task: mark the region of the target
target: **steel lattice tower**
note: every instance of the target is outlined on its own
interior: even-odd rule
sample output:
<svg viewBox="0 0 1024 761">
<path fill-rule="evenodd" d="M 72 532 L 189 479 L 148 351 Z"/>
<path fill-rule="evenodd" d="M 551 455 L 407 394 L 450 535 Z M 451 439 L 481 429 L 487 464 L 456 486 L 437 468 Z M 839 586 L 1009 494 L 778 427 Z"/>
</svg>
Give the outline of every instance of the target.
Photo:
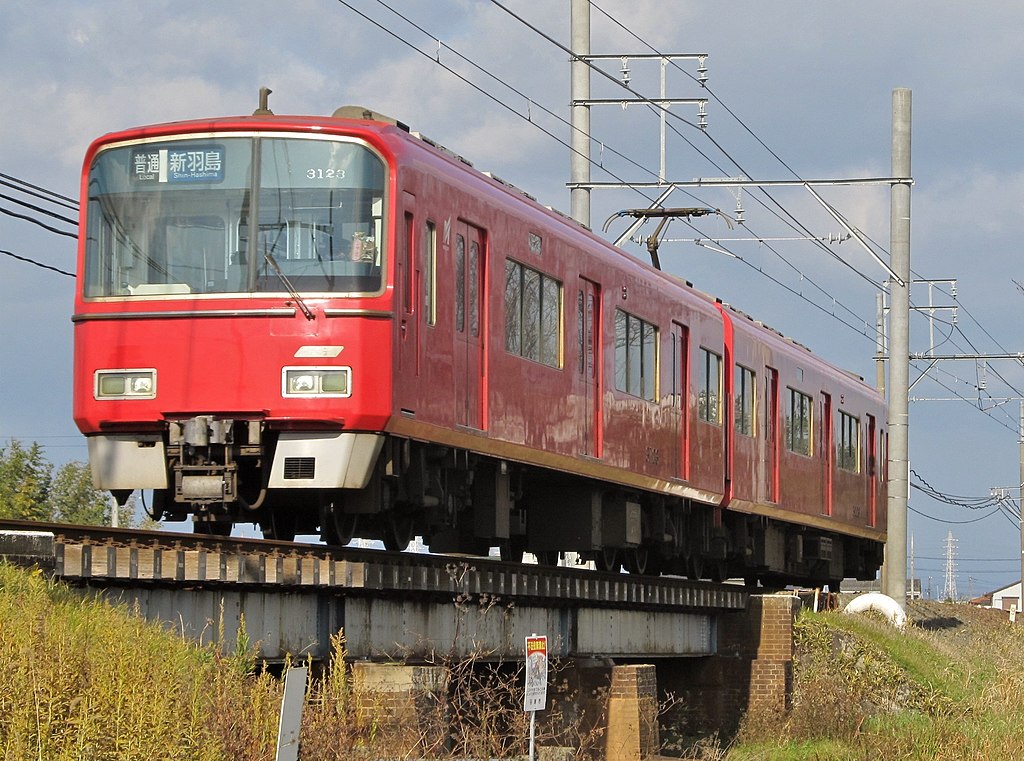
<svg viewBox="0 0 1024 761">
<path fill-rule="evenodd" d="M 957 540 L 955 540 L 951 531 L 949 530 L 946 542 L 946 553 L 945 580 L 942 595 L 943 601 L 954 601 L 957 599 L 956 576 L 956 546 Z"/>
</svg>

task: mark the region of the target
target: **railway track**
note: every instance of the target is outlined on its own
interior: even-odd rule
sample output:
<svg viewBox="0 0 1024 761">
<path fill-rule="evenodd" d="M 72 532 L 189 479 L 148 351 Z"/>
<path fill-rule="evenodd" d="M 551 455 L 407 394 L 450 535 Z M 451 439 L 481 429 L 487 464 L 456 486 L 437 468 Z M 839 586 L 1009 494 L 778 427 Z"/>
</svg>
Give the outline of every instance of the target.
<svg viewBox="0 0 1024 761">
<path fill-rule="evenodd" d="M 670 577 L 636 576 L 585 569 L 510 563 L 487 557 L 421 554 L 281 541 L 24 521 L 0 520 L 0 555 L 14 562 L 38 565 L 52 571 L 57 578 L 72 584 L 104 586 L 219 587 L 272 589 L 334 589 L 340 593 L 424 599 L 450 598 L 495 600 L 551 606 L 580 604 L 637 610 L 698 610 L 706 612 L 745 609 L 748 595 L 742 587 Z"/>
</svg>

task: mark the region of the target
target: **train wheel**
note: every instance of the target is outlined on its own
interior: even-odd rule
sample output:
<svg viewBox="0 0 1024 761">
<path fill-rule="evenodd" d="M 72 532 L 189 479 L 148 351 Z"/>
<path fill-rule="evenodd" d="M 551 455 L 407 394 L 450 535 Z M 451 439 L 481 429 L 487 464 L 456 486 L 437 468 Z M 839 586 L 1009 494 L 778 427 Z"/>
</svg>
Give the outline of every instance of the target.
<svg viewBox="0 0 1024 761">
<path fill-rule="evenodd" d="M 358 514 L 343 512 L 337 503 L 327 503 L 321 507 L 321 535 L 324 542 L 330 545 L 339 546 L 344 546 L 350 543 L 354 537 L 358 526 Z"/>
<path fill-rule="evenodd" d="M 595 557 L 595 564 L 597 569 L 601 571 L 612 572 L 619 572 L 620 565 L 617 549 L 612 547 L 605 547 L 598 551 Z"/>
<path fill-rule="evenodd" d="M 273 540 L 293 542 L 296 535 L 295 518 L 293 513 L 276 510 L 271 512 L 267 524 L 261 523 L 261 528 L 264 538 Z"/>
<path fill-rule="evenodd" d="M 645 547 L 639 547 L 628 550 L 624 553 L 624 565 L 629 574 L 642 575 L 649 573 L 654 573 L 654 559 L 651 555 L 649 548 Z"/>
<path fill-rule="evenodd" d="M 414 536 L 413 519 L 409 516 L 397 516 L 392 514 L 386 520 L 383 542 L 386 549 L 393 552 L 400 552 L 406 550 Z"/>
<path fill-rule="evenodd" d="M 221 536 L 225 537 L 230 536 L 233 526 L 230 521 L 197 521 L 193 523 L 193 533 L 202 535 L 213 536 Z"/>
<path fill-rule="evenodd" d="M 692 580 L 700 580 L 704 572 L 704 562 L 701 556 L 694 554 L 685 560 L 686 570 L 686 576 Z"/>
<path fill-rule="evenodd" d="M 511 538 L 500 541 L 499 546 L 501 561 L 510 562 L 521 563 L 524 555 L 524 547 L 522 541 Z"/>
<path fill-rule="evenodd" d="M 535 553 L 537 559 L 538 565 L 548 567 L 554 567 L 558 565 L 560 552 L 556 551 L 540 551 Z"/>
<path fill-rule="evenodd" d="M 152 494 L 152 510 L 145 504 L 145 492 L 140 492 L 144 511 L 148 517 L 155 521 L 159 522 L 165 516 L 166 494 L 166 490 L 154 490 Z"/>
</svg>

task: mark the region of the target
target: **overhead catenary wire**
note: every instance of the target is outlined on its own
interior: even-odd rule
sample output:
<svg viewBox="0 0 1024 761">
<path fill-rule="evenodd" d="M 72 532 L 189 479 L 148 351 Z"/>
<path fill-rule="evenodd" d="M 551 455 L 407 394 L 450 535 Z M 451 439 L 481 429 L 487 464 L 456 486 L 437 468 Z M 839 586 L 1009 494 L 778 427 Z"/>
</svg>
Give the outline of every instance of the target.
<svg viewBox="0 0 1024 761">
<path fill-rule="evenodd" d="M 535 122 L 529 116 L 525 116 L 495 96 L 469 80 L 436 58 L 430 56 L 419 48 L 353 6 L 345 0 L 337 1 L 415 51 L 426 57 L 492 100 L 536 127 L 574 153 L 578 153 L 572 146 Z M 512 87 L 486 69 L 441 40 L 435 35 L 407 17 L 382 0 L 375 1 L 428 37 L 439 46 L 443 46 L 482 73 L 501 84 L 533 105 L 540 105 L 524 93 Z M 780 252 L 773 248 L 773 253 L 785 262 L 805 280 L 812 283 L 830 299 L 865 325 L 870 324 L 867 320 L 842 303 L 840 299 L 824 290 L 808 276 L 790 263 Z M 494 4 L 543 38 L 571 55 L 571 50 L 495 0 L 491 0 Z M 590 163 L 625 185 L 632 187 L 628 182 L 617 176 L 601 163 L 595 161 L 589 156 L 584 156 Z M 629 162 L 652 176 L 658 174 L 616 150 L 609 148 L 609 152 L 624 158 Z M 725 172 L 711 158 L 681 134 L 673 125 L 672 130 L 688 143 L 720 171 Z M 791 225 L 795 224 L 794 229 L 799 229 L 810 235 L 810 230 L 801 223 L 780 204 L 776 205 L 792 220 Z M 627 86 L 626 89 L 653 108 L 661 108 L 651 99 Z M 621 86 L 621 82 L 605 72 L 594 64 L 588 62 L 588 66 L 594 71 Z M 778 285 L 784 285 L 779 279 L 771 276 L 761 268 L 754 267 L 755 271 L 767 277 Z M 547 109 L 540 108 L 572 128 L 571 123 Z M 789 286 L 783 286 L 789 291 L 796 294 L 809 303 L 814 303 Z M 880 287 L 877 283 L 853 268 L 853 270 L 875 287 Z M 671 115 L 699 130 L 698 126 L 676 114 Z M 864 330 L 854 327 L 855 331 L 869 339 L 873 340 Z M 633 189 L 650 202 L 650 197 L 635 186 Z M 837 316 L 819 305 L 815 304 L 817 308 L 832 316 Z M 691 193 L 686 193 L 705 205 L 709 204 Z M 721 152 L 729 158 L 728 152 L 716 143 Z M 824 248 L 832 257 L 836 254 L 826 247 Z M 842 324 L 850 326 L 845 320 L 839 319 Z M 852 266 L 837 257 L 839 261 L 848 266 Z M 740 165 L 730 157 L 734 164 Z M 607 143 L 601 143 L 607 147 Z"/>
<path fill-rule="evenodd" d="M 727 105 L 711 88 L 705 86 L 705 89 L 710 93 L 717 103 L 718 103 L 740 124 L 766 149 L 781 165 L 786 167 L 796 178 L 800 176 L 776 153 L 762 140 L 758 137 L 750 127 L 736 114 L 736 112 Z M 62 196 L 39 186 L 33 185 L 31 183 L 27 183 L 21 180 L 14 178 L 10 175 L 0 174 L 0 178 L 4 178 L 8 180 L 15 181 L 27 187 L 35 189 L 44 193 L 48 196 L 56 198 L 63 198 L 65 201 L 73 203 L 73 199 L 70 199 L 65 196 Z M 753 268 L 763 275 L 768 277 L 768 274 L 761 268 L 755 267 L 748 261 L 744 259 L 740 258 L 742 263 Z M 809 303 L 814 303 L 805 297 L 805 296 L 795 289 L 787 286 L 787 290 L 788 290 Z M 844 305 L 841 301 L 837 299 L 833 299 L 834 303 L 843 309 L 848 310 L 851 314 L 855 314 L 854 312 Z M 819 304 L 815 307 L 829 315 L 837 318 L 834 312 L 829 312 L 827 308 L 822 308 Z M 73 234 L 68 233 L 65 231 L 59 231 L 52 229 L 53 232 L 64 235 L 68 235 L 70 237 L 74 237 Z M 867 337 L 867 332 L 857 328 L 853 328 L 856 332 Z M 592 3 L 593 6 L 606 15 L 609 15 L 595 3 Z M 529 99 L 525 94 L 517 90 L 512 90 L 522 97 Z M 20 257 L 9 253 L 8 251 L 8 255 L 12 255 L 21 260 L 26 261 L 32 261 L 24 257 Z M 675 66 L 685 73 L 689 76 L 693 77 L 681 67 L 673 63 L 674 67 Z M 807 277 L 801 272 L 802 279 L 814 283 L 811 279 Z M 698 126 L 684 119 L 680 120 L 684 122 L 691 126 L 696 127 Z M 773 282 L 781 285 L 781 281 L 777 278 L 772 277 Z M 499 7 L 508 12 L 508 9 L 499 3 L 494 3 Z M 617 21 L 615 21 L 621 28 L 629 30 L 626 27 Z M 840 319 L 840 322 L 849 326 L 850 324 Z M 728 152 L 723 150 L 723 155 L 729 156 Z M 623 154 L 618 154 L 623 156 L 627 160 L 631 160 Z M 353 7 L 347 3 L 343 3 L 350 8 Z M 618 80 L 612 78 L 612 80 L 618 84 Z M 36 223 L 39 220 L 27 220 Z M 794 268 L 796 272 L 800 272 L 799 268 Z M 386 7 L 388 7 L 386 3 L 380 3 Z M 638 40 L 641 39 L 639 36 L 634 35 Z M 677 117 L 677 114 L 672 114 L 673 118 Z M 466 58 L 457 53 L 457 51 L 452 51 L 464 58 Z M 978 323 L 979 327 L 980 327 L 984 330 L 983 326 Z M 6 185 L 11 186 L 11 183 L 7 182 Z M 985 331 L 987 335 L 991 338 L 990 334 Z M 559 140 L 564 146 L 564 141 Z M 68 273 L 61 271 L 62 274 L 68 274 Z M 480 70 L 486 72 L 486 70 L 481 68 Z M 535 126 L 541 127 L 534 122 Z M 530 102 L 536 104 L 535 100 Z M 739 166 L 738 162 L 733 162 Z M 862 320 L 859 315 L 855 315 Z M 651 107 L 655 106 L 652 102 Z M 488 76 L 494 76 L 488 73 Z M 48 265 L 46 265 L 39 265 L 44 267 Z M 825 293 L 826 297 L 828 295 L 826 291 Z M 775 252 L 777 256 L 779 252 Z M 973 320 L 977 323 L 977 319 Z M 470 59 L 464 59 L 468 61 Z M 654 50 L 653 46 L 651 49 Z M 474 66 L 477 64 L 473 64 Z M 962 333 L 962 329 L 960 332 Z"/>
<path fill-rule="evenodd" d="M 763 140 L 757 134 L 715 91 L 707 82 L 700 80 L 673 60 L 669 60 L 670 65 L 700 86 L 719 105 L 758 143 L 783 167 L 795 178 L 802 179 L 795 169 L 791 166 Z M 663 54 L 607 11 L 591 0 L 590 5 L 602 14 L 610 21 L 647 49 L 657 55 Z M 968 311 L 968 315 L 990 340 L 1000 345 L 983 325 Z M 880 251 L 888 253 L 886 248 L 861 231 L 861 235 Z M 993 373 L 1019 396 L 1024 396 L 995 369 Z M 965 340 L 971 341 L 964 335 Z"/>
<path fill-rule="evenodd" d="M 442 68 L 498 105 L 539 129 L 546 135 L 571 151 L 576 152 L 569 143 L 533 120 L 527 115 L 523 115 L 514 108 L 444 63 L 430 55 L 403 38 L 387 27 L 356 8 L 345 0 L 335 0 L 397 40 Z M 627 182 L 609 170 L 602 168 L 608 175 L 625 184 Z M 654 200 L 638 188 L 632 188 L 649 202 Z M 381 0 L 377 0 L 378 3 L 393 11 L 388 5 Z M 434 40 L 440 43 L 440 39 L 424 31 Z M 488 75 L 500 82 L 500 79 L 486 71 Z M 587 160 L 599 167 L 588 155 Z M 461 56 L 449 46 L 446 47 Z M 529 103 L 534 104 L 534 100 Z"/>
<path fill-rule="evenodd" d="M 764 147 L 765 151 L 787 171 L 797 178 L 801 178 L 799 174 L 791 165 L 786 163 L 760 136 L 734 112 L 707 82 L 699 80 L 686 70 L 678 65 L 676 61 L 670 59 L 669 64 L 684 75 L 692 80 L 704 90 L 747 132 Z M 596 3 L 591 0 L 590 5 L 595 8 L 611 21 L 610 22 L 628 34 L 649 50 L 657 55 L 664 55 L 640 36 L 635 33 Z M 1014 384 L 1009 381 L 997 371 L 993 369 L 993 374 L 1019 396 L 1024 396 Z M 859 234 L 874 248 L 885 253 L 889 253 L 886 248 L 858 230 Z M 994 338 L 977 320 L 969 311 L 971 318 L 987 337 L 998 345 Z M 956 329 L 973 348 L 975 344 L 957 325 Z M 742 167 L 727 154 L 725 155 L 742 171 Z M 843 216 L 839 211 L 829 205 L 835 214 Z M 772 199 L 773 203 L 777 203 L 770 194 L 764 192 L 765 196 Z M 983 413 L 991 415 L 979 405 L 978 407 Z M 752 194 L 753 198 L 760 203 L 758 196 Z M 1005 425 L 1009 430 L 1014 430 L 1013 426 Z M 849 219 L 843 223 L 850 224 Z M 966 397 L 964 401 L 970 401 Z M 917 306 L 911 302 L 912 306 Z"/>
</svg>

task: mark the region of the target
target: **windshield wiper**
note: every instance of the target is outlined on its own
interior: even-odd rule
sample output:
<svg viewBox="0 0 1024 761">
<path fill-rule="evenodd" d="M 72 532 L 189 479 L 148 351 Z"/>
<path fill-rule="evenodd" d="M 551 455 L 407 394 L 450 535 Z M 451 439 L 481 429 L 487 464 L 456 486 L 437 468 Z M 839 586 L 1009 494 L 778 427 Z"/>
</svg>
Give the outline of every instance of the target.
<svg viewBox="0 0 1024 761">
<path fill-rule="evenodd" d="M 306 304 L 298 292 L 283 272 L 274 258 L 271 253 L 267 252 L 264 255 L 265 260 L 269 263 L 287 290 L 289 294 L 296 303 L 308 321 L 315 321 L 315 315 Z"/>
</svg>

